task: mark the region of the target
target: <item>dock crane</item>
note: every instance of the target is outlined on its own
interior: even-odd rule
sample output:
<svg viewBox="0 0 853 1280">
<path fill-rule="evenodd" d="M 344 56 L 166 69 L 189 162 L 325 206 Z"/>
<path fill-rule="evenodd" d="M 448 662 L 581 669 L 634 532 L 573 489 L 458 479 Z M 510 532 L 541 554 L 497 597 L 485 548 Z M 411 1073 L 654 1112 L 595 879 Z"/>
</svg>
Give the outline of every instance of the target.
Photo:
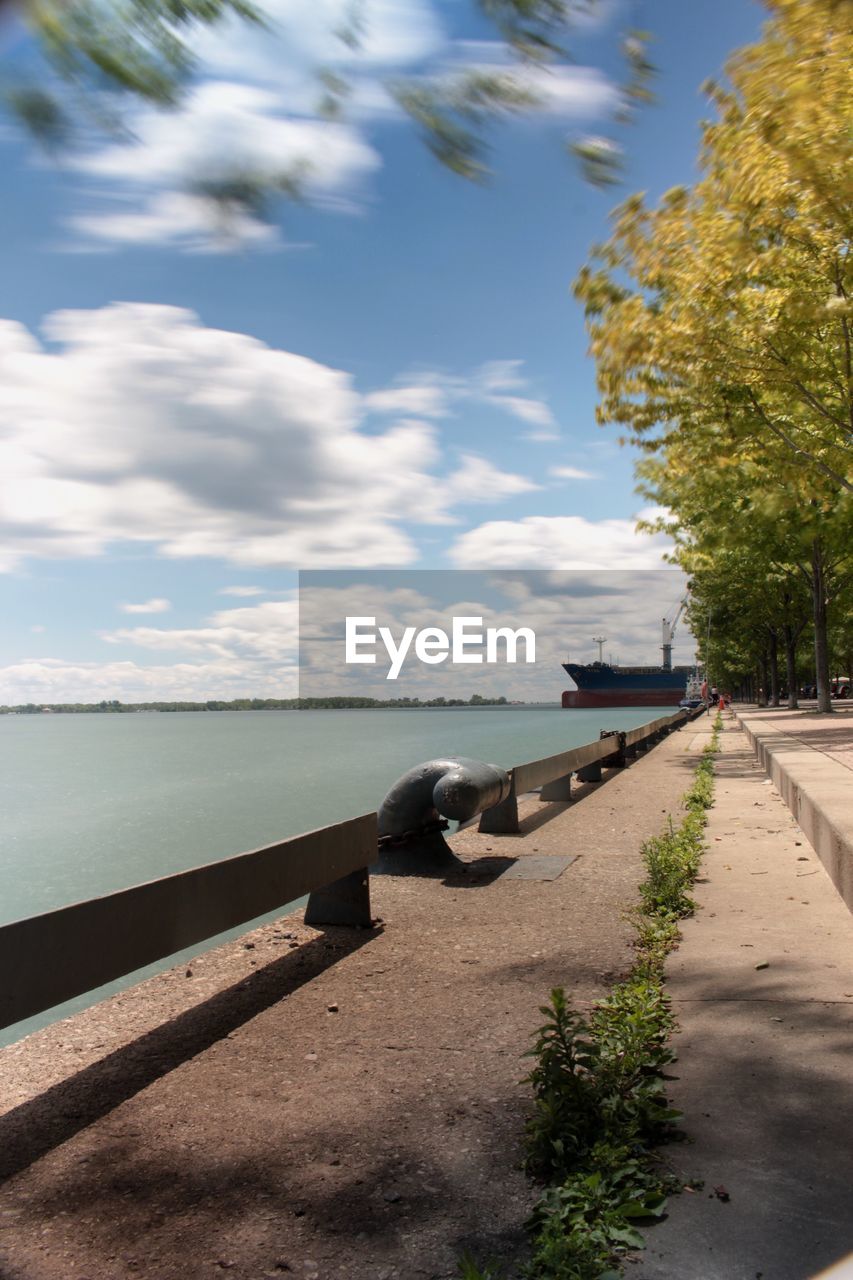
<svg viewBox="0 0 853 1280">
<path fill-rule="evenodd" d="M 672 647 L 677 624 L 687 604 L 689 598 L 686 593 L 679 604 L 676 612 L 671 621 L 666 618 L 662 618 L 662 668 L 666 671 L 672 671 Z"/>
</svg>

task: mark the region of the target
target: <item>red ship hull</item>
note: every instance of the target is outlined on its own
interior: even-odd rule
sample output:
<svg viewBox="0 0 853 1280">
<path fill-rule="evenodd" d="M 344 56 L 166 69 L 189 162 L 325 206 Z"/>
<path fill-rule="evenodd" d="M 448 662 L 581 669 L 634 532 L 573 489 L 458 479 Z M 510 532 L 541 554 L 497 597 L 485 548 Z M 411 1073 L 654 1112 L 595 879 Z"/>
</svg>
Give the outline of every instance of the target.
<svg viewBox="0 0 853 1280">
<path fill-rule="evenodd" d="M 624 690 L 611 690 L 595 691 L 579 690 L 567 690 L 562 693 L 562 705 L 563 709 L 582 708 L 649 706 L 667 706 L 674 707 L 678 705 L 678 698 L 672 689 Z"/>
</svg>

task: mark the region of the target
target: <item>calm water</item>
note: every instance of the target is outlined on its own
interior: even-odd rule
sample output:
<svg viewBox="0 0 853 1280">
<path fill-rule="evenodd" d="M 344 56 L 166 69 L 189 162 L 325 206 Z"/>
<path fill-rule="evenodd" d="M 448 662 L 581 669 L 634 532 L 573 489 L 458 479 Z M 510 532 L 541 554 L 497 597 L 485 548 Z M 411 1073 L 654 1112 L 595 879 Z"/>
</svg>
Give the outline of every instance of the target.
<svg viewBox="0 0 853 1280">
<path fill-rule="evenodd" d="M 438 755 L 466 754 L 507 767 L 597 738 L 600 728 L 633 728 L 667 709 L 561 710 L 555 706 L 512 708 L 4 716 L 0 717 L 0 883 L 0 924 L 213 860 L 377 808 L 392 783 L 411 766 Z M 82 999 L 0 1035 L 0 1044 L 91 1001 Z"/>
</svg>

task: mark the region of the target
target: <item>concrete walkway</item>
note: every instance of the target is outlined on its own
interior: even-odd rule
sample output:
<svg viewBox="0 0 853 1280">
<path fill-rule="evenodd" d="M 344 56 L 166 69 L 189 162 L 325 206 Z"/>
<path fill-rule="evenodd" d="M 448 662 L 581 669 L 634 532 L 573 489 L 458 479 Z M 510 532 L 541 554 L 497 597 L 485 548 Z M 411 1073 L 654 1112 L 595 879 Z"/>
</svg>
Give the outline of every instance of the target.
<svg viewBox="0 0 853 1280">
<path fill-rule="evenodd" d="M 768 766 L 784 773 L 794 795 L 805 782 L 823 795 L 832 812 L 821 821 L 853 816 L 853 781 L 842 757 L 850 751 L 851 719 L 820 723 L 821 717 L 739 711 L 750 734 L 727 717 L 717 769 L 716 799 L 707 828 L 709 848 L 695 895 L 700 909 L 683 927 L 684 941 L 668 965 L 668 987 L 681 1028 L 671 1096 L 682 1111 L 689 1143 L 674 1150 L 674 1162 L 686 1181 L 701 1180 L 704 1188 L 672 1200 L 669 1219 L 648 1233 L 649 1246 L 632 1275 L 647 1280 L 805 1280 L 853 1251 L 853 920 L 808 840 L 754 755 L 749 739 L 779 738 L 767 755 Z"/>
<path fill-rule="evenodd" d="M 841 896 L 853 912 L 853 804 L 850 799 L 853 787 L 853 706 L 838 702 L 832 715 L 820 714 L 813 710 L 794 712 L 777 708 L 749 708 L 738 712 L 738 718 L 756 754 L 816 851 Z"/>
</svg>

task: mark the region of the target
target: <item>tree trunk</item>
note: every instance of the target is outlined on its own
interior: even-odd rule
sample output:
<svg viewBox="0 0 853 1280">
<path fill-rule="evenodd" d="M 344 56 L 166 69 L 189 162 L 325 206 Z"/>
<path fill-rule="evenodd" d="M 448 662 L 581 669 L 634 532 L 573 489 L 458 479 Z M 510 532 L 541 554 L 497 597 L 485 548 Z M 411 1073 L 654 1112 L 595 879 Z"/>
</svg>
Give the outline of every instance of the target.
<svg viewBox="0 0 853 1280">
<path fill-rule="evenodd" d="M 757 674 L 758 691 L 757 704 L 762 707 L 767 706 L 767 691 L 769 683 L 768 674 L 768 660 L 766 651 L 761 654 L 759 661 L 760 665 Z"/>
<path fill-rule="evenodd" d="M 788 709 L 798 709 L 798 687 L 796 661 L 796 650 L 799 633 L 791 625 L 786 623 L 783 628 L 783 633 L 786 667 L 786 675 L 788 690 Z"/>
<path fill-rule="evenodd" d="M 815 638 L 815 660 L 818 712 L 828 713 L 833 711 L 830 689 L 829 656 L 827 629 L 827 605 L 824 556 L 820 539 L 815 537 L 812 548 L 812 592 Z"/>
<path fill-rule="evenodd" d="M 770 705 L 778 708 L 780 704 L 779 689 L 778 639 L 778 633 L 775 628 L 769 628 L 769 664 L 770 686 Z"/>
</svg>

